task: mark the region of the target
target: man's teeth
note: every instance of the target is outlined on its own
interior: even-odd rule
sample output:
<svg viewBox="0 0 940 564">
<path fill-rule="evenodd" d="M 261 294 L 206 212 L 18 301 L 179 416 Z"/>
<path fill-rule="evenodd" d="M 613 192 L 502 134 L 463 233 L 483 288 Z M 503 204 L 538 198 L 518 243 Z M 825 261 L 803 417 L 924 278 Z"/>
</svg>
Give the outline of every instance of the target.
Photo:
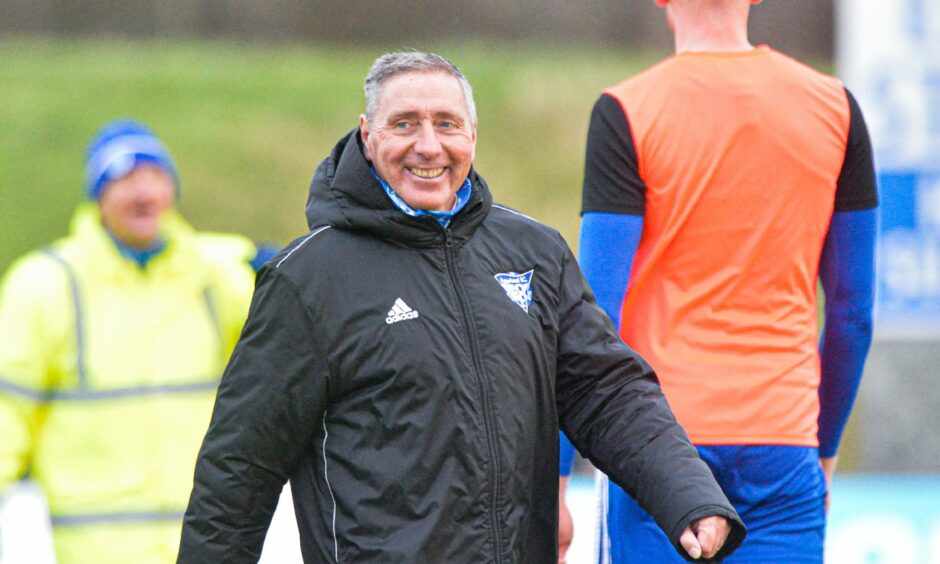
<svg viewBox="0 0 940 564">
<path fill-rule="evenodd" d="M 424 178 L 434 178 L 443 174 L 445 168 L 428 169 L 410 168 L 410 172 L 411 172 L 417 176 Z"/>
</svg>

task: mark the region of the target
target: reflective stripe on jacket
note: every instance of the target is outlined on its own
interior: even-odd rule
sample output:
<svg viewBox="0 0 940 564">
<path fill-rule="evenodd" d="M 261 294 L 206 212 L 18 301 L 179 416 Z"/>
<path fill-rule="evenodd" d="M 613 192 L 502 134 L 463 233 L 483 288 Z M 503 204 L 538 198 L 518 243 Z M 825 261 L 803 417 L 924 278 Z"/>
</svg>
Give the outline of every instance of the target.
<svg viewBox="0 0 940 564">
<path fill-rule="evenodd" d="M 59 564 L 78 562 L 170 562 L 175 560 L 181 518 L 191 487 L 195 456 L 209 420 L 218 380 L 244 321 L 253 285 L 253 272 L 248 264 L 256 249 L 249 240 L 237 236 L 195 233 L 175 212 L 167 212 L 162 229 L 167 248 L 142 268 L 122 257 L 102 225 L 96 208 L 89 204 L 81 207 L 73 220 L 72 233 L 49 248 L 23 257 L 10 268 L 0 289 L 0 459 L 0 491 L 28 472 L 40 485 L 48 498 Z"/>
</svg>

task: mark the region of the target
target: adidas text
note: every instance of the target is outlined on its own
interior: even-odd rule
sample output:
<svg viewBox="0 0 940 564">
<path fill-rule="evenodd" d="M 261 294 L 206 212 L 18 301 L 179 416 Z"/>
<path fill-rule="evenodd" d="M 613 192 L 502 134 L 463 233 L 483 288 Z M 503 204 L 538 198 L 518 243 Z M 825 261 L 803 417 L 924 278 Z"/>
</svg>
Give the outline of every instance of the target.
<svg viewBox="0 0 940 564">
<path fill-rule="evenodd" d="M 417 311 L 410 311 L 410 312 L 398 314 L 396 315 L 387 317 L 385 321 L 388 324 L 390 324 L 404 320 L 413 319 L 418 317 L 419 315 Z"/>
</svg>

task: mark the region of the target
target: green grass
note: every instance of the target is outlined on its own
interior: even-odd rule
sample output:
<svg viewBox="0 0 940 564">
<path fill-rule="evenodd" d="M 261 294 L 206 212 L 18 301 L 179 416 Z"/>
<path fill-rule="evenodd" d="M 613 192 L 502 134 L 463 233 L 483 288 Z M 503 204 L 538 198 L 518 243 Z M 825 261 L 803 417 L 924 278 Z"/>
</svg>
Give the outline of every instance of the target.
<svg viewBox="0 0 940 564">
<path fill-rule="evenodd" d="M 180 169 L 182 181 L 181 211 L 197 228 L 239 232 L 281 245 L 307 230 L 303 213 L 310 174 L 339 137 L 355 126 L 364 105 L 361 82 L 373 59 L 383 51 L 401 47 L 330 47 L 301 44 L 254 44 L 196 41 L 143 41 L 118 38 L 90 40 L 8 38 L 0 40 L 0 133 L 0 190 L 3 224 L 0 240 L 0 269 L 5 269 L 13 258 L 66 233 L 72 209 L 83 197 L 84 147 L 101 124 L 116 117 L 135 117 L 150 125 L 170 147 Z M 658 59 L 658 54 L 614 51 L 567 44 L 465 44 L 415 45 L 447 55 L 464 70 L 474 87 L 480 118 L 476 166 L 489 182 L 497 199 L 561 230 L 571 244 L 576 244 L 585 135 L 590 109 L 600 90 Z"/>
</svg>

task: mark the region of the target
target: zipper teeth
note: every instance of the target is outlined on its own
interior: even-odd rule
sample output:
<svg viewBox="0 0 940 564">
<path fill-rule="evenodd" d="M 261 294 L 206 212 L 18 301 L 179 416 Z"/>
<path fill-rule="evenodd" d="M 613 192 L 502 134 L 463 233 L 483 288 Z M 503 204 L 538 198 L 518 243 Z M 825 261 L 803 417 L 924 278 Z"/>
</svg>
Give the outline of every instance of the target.
<svg viewBox="0 0 940 564">
<path fill-rule="evenodd" d="M 499 489 L 498 472 L 498 457 L 493 438 L 494 428 L 490 406 L 488 388 L 483 372 L 482 363 L 479 358 L 479 349 L 475 332 L 471 321 L 472 313 L 467 305 L 465 293 L 462 285 L 456 275 L 456 266 L 454 261 L 451 236 L 448 232 L 445 236 L 445 256 L 447 260 L 451 280 L 458 294 L 466 331 L 470 340 L 471 356 L 474 368 L 481 390 L 481 395 L 487 444 L 491 459 L 491 478 L 493 494 L 491 498 L 490 511 L 494 548 L 495 562 L 501 563 L 501 549 L 499 541 L 499 525 L 497 517 L 497 501 Z"/>
</svg>

